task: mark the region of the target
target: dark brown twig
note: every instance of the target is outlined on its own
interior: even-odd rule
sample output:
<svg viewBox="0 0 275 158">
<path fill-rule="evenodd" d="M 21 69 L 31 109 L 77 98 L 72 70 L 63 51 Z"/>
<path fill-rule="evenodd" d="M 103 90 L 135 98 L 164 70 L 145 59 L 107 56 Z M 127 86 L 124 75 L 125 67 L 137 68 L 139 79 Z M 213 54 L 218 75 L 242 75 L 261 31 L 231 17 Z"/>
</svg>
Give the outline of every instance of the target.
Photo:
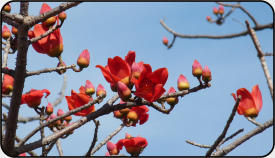
<svg viewBox="0 0 275 158">
<path fill-rule="evenodd" d="M 98 131 L 98 128 L 100 124 L 99 121 L 95 120 L 94 121 L 95 127 L 93 139 L 90 147 L 88 151 L 85 156 L 88 157 L 89 157 L 91 152 L 94 147 L 96 142 L 98 139 L 97 135 Z"/>
<path fill-rule="evenodd" d="M 52 103 L 52 106 L 55 107 L 59 104 L 60 104 L 65 95 L 65 91 L 67 86 L 67 76 L 68 75 L 64 74 L 63 79 L 63 83 L 61 89 L 59 93 L 59 97 Z"/>
<path fill-rule="evenodd" d="M 211 154 L 216 148 L 218 146 L 225 136 L 230 125 L 234 118 L 235 114 L 237 110 L 237 108 L 239 104 L 241 97 L 242 96 L 238 96 L 238 97 L 232 111 L 230 116 L 226 124 L 226 125 L 223 130 L 219 137 L 218 137 L 214 143 L 208 151 L 207 150 L 206 157 L 209 157 Z"/>
<path fill-rule="evenodd" d="M 233 135 L 228 136 L 228 137 L 221 141 L 217 147 L 217 148 L 223 144 L 227 141 L 231 139 L 240 133 L 244 131 L 243 127 L 242 129 L 240 129 L 232 134 Z"/>
</svg>

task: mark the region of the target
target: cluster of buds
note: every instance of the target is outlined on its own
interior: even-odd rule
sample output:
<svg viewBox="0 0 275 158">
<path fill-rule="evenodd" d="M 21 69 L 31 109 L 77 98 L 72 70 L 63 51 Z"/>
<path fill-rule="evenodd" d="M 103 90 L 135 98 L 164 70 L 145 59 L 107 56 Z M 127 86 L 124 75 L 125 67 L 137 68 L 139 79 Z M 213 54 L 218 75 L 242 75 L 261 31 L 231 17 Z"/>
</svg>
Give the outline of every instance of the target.
<svg viewBox="0 0 275 158">
<path fill-rule="evenodd" d="M 48 126 L 53 132 L 54 128 L 54 127 L 59 130 L 60 130 L 72 124 L 72 123 L 69 122 L 72 120 L 72 116 L 68 116 L 64 118 L 56 121 L 48 125 Z M 53 112 L 53 107 L 51 103 L 47 103 L 49 104 L 47 105 L 45 111 L 47 115 L 46 120 L 47 121 L 48 121 L 64 114 L 64 111 L 62 109 L 58 109 L 56 116 Z M 73 132 L 69 133 L 72 134 L 72 133 Z"/>
<path fill-rule="evenodd" d="M 98 85 L 96 90 L 95 92 L 95 88 L 91 81 L 87 80 L 86 79 L 86 83 L 84 87 L 85 93 L 87 95 L 91 97 L 92 97 L 93 93 L 94 95 L 96 91 L 96 96 L 99 97 L 97 96 L 102 96 L 104 99 L 106 96 L 106 91 L 104 87 L 100 84 Z"/>
<path fill-rule="evenodd" d="M 195 60 L 192 66 L 192 72 L 193 76 L 198 78 L 199 82 L 200 81 L 200 77 L 202 76 L 202 80 L 206 83 L 210 82 L 212 79 L 212 77 L 211 72 L 207 65 L 206 65 L 203 70 L 202 67 L 200 63 L 196 60 Z"/>
<path fill-rule="evenodd" d="M 53 16 L 48 18 L 44 21 L 42 23 L 43 27 L 49 28 L 53 26 L 59 18 L 60 22 L 61 20 L 61 24 L 63 23 L 67 16 L 65 12 L 64 11 L 60 13 L 59 12 L 58 16 Z M 41 14 L 46 12 L 52 9 L 45 3 L 44 3 L 41 8 L 40 13 Z"/>
<path fill-rule="evenodd" d="M 211 22 L 216 22 L 216 24 L 221 25 L 224 21 L 224 11 L 225 13 L 224 8 L 224 6 L 220 5 L 219 6 L 218 8 L 214 7 L 213 10 L 213 14 L 218 18 L 215 20 L 211 20 L 213 19 L 209 16 L 206 17 L 206 19 L 207 21 L 213 23 Z"/>
</svg>

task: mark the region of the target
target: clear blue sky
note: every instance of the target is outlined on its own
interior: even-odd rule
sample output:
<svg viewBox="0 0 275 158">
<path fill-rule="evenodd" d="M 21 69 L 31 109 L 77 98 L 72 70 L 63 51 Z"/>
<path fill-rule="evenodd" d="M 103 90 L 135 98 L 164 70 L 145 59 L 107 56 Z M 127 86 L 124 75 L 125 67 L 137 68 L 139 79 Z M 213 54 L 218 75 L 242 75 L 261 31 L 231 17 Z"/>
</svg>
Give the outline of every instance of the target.
<svg viewBox="0 0 275 158">
<path fill-rule="evenodd" d="M 136 61 L 143 61 L 150 64 L 154 70 L 163 67 L 168 68 L 169 74 L 168 80 L 165 86 L 167 90 L 172 86 L 176 87 L 177 78 L 181 74 L 186 75 L 191 87 L 198 86 L 198 80 L 192 76 L 192 63 L 196 58 L 203 66 L 207 64 L 212 72 L 212 87 L 186 96 L 180 99 L 174 110 L 168 115 L 160 113 L 151 108 L 149 112 L 149 120 L 144 125 L 125 128 L 111 140 L 115 142 L 124 137 L 126 132 L 134 136 L 140 135 L 148 140 L 148 145 L 141 155 L 147 156 L 156 155 L 163 156 L 167 155 L 176 156 L 194 156 L 205 155 L 207 150 L 187 144 L 186 139 L 202 144 L 211 145 L 222 131 L 234 105 L 235 101 L 230 94 L 241 88 L 247 88 L 250 92 L 254 85 L 259 84 L 263 100 L 263 107 L 256 121 L 262 123 L 273 117 L 273 104 L 262 68 L 256 54 L 257 53 L 249 36 L 231 39 L 216 40 L 202 39 L 183 39 L 177 38 L 174 47 L 168 50 L 161 42 L 163 36 L 167 36 L 171 42 L 172 36 L 160 24 L 160 19 L 165 18 L 166 24 L 179 33 L 190 34 L 205 34 L 218 35 L 238 32 L 246 29 L 244 22 L 249 18 L 237 8 L 221 27 L 206 21 L 207 14 L 213 17 L 212 8 L 219 5 L 212 3 L 171 2 L 129 3 L 105 3 L 86 2 L 67 11 L 67 18 L 61 30 L 64 41 L 64 50 L 62 57 L 67 65 L 75 64 L 79 53 L 86 48 L 91 52 L 91 65 L 78 74 L 67 69 L 68 85 L 65 95 L 70 95 L 71 88 L 76 90 L 89 79 L 96 87 L 100 82 L 107 90 L 107 97 L 105 101 L 113 95 L 100 70 L 95 65 L 106 65 L 109 57 L 119 56 L 124 57 L 130 49 L 136 51 Z M 64 155 L 76 156 L 86 154 L 93 137 L 94 125 L 92 121 L 74 131 L 74 134 L 61 142 L 63 149 Z M 239 146 L 228 155 L 234 156 L 238 155 L 255 156 L 261 156 L 267 154 L 273 146 L 273 126 Z M 56 99 L 61 87 L 63 76 L 56 73 L 49 73 L 26 78 L 24 92 L 28 92 L 31 88 L 40 89 L 48 88 L 51 92 L 48 101 L 52 102 Z M 253 14 L 260 24 L 266 24 L 273 21 L 273 12 L 268 4 L 260 2 L 242 3 L 242 5 Z M 27 70 L 31 71 L 56 66 L 58 60 L 36 52 L 29 46 Z M 118 127 L 121 122 L 110 114 L 100 118 L 99 136 L 98 143 Z M 247 121 L 244 117 L 237 114 L 228 131 L 228 136 L 242 127 L 245 131 L 236 138 L 255 128 L 253 124 Z M 269 29 L 257 33 L 259 39 L 264 52 L 273 52 L 273 30 Z M 38 122 L 26 124 L 18 124 L 17 136 L 22 137 L 38 126 Z M 30 15 L 38 15 L 42 3 L 30 2 Z M 20 116 L 32 116 L 37 114 L 25 105 L 21 105 Z M 265 57 L 272 76 L 273 76 L 273 57 Z M 68 112 L 67 104 L 64 98 L 62 102 L 55 110 L 55 114 L 59 107 Z M 16 55 L 10 55 L 8 66 L 13 69 Z M 12 2 L 12 12 L 19 12 L 18 2 Z M 107 150 L 105 146 L 94 155 L 104 155 Z M 38 132 L 29 142 L 41 139 Z M 58 155 L 55 146 L 49 155 Z M 48 3 L 52 8 L 61 3 Z M 77 116 L 73 116 L 73 122 L 81 118 Z M 47 100 L 43 99 L 43 105 L 47 104 Z M 41 153 L 41 149 L 36 149 L 36 153 Z M 47 128 L 46 135 L 51 134 Z M 127 154 L 125 149 L 121 153 Z M 102 104 L 95 106 L 99 108 Z M 229 8 L 225 8 L 226 13 Z M 232 140 L 225 144 L 230 144 Z"/>
</svg>

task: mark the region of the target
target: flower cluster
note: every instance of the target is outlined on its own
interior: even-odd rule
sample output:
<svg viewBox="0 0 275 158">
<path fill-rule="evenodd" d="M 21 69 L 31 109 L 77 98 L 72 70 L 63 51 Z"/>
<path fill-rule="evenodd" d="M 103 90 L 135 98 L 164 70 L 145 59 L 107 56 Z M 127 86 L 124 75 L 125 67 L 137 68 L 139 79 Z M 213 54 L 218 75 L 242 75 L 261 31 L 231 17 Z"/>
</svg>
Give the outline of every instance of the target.
<svg viewBox="0 0 275 158">
<path fill-rule="evenodd" d="M 94 88 L 93 84 L 88 80 L 86 80 L 85 88 L 84 86 L 81 86 L 79 89 L 79 93 L 78 93 L 73 90 L 71 90 L 71 96 L 65 96 L 68 106 L 69 110 L 72 110 L 82 106 L 92 101 L 93 101 L 92 95 L 93 95 L 95 91 Z M 73 115 L 80 116 L 85 116 L 95 111 L 95 107 L 96 106 L 92 105 L 91 106 L 76 113 Z M 96 96 L 101 96 L 104 98 L 106 95 L 106 91 L 102 85 L 100 84 L 99 84 L 96 91 Z"/>
<path fill-rule="evenodd" d="M 215 23 L 219 25 L 223 24 L 224 20 L 224 11 L 225 13 L 224 8 L 224 6 L 220 5 L 219 6 L 218 8 L 214 7 L 213 10 L 213 14 L 218 18 L 215 20 L 211 20 L 213 19 L 209 16 L 206 17 L 206 19 L 207 21 L 212 23 L 213 22 L 217 22 Z"/>
<path fill-rule="evenodd" d="M 136 107 L 121 109 L 122 110 L 117 110 L 113 112 L 114 116 L 115 117 L 122 120 L 125 125 L 128 126 L 136 126 L 137 122 L 138 123 L 141 125 L 145 123 L 148 119 L 149 118 L 149 114 L 147 112 L 150 110 L 144 105 Z M 124 104 L 125 102 L 124 103 L 121 99 L 120 104 Z"/>
<path fill-rule="evenodd" d="M 241 96 L 241 99 L 238 106 L 237 110 L 238 114 L 243 115 L 246 117 L 250 117 L 253 118 L 257 117 L 262 107 L 263 102 L 262 101 L 262 97 L 261 92 L 258 85 L 256 85 L 252 88 L 252 92 L 250 93 L 247 89 L 243 88 L 238 89 L 237 92 L 237 96 Z M 236 101 L 236 94 L 232 93 L 232 95 Z"/>
<path fill-rule="evenodd" d="M 117 56 L 108 59 L 108 63 L 105 67 L 100 65 L 96 65 L 96 67 L 100 68 L 104 77 L 110 84 L 112 90 L 117 91 L 120 97 L 124 101 L 128 101 L 131 96 L 131 90 L 135 84 L 136 90 L 134 94 L 139 97 L 143 98 L 150 102 L 156 101 L 165 91 L 163 87 L 167 81 L 168 75 L 168 71 L 166 68 L 162 68 L 158 69 L 153 72 L 151 66 L 148 64 L 144 64 L 142 61 L 137 63 L 135 61 L 135 57 L 136 55 L 134 51 L 129 51 L 124 60 L 121 57 Z"/>
<path fill-rule="evenodd" d="M 132 156 L 139 156 L 146 147 L 148 144 L 147 140 L 144 138 L 139 136 L 135 137 L 133 137 L 130 135 L 126 133 L 125 139 L 122 139 L 120 140 L 115 144 L 109 141 L 107 144 L 107 148 L 108 152 L 105 154 L 106 156 L 117 155 L 119 154 L 120 150 L 122 150 L 123 146 L 124 146 L 127 152 Z"/>
</svg>

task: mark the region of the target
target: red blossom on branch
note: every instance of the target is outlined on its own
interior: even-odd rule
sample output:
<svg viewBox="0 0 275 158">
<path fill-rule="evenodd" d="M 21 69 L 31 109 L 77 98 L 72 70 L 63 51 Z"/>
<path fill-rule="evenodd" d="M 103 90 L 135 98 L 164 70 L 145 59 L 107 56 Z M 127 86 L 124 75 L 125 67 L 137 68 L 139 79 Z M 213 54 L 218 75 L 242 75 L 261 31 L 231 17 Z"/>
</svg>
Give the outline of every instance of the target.
<svg viewBox="0 0 275 158">
<path fill-rule="evenodd" d="M 90 96 L 85 94 L 85 89 L 82 85 L 79 89 L 80 93 L 77 93 L 73 90 L 71 90 L 71 96 L 65 96 L 67 101 L 69 110 L 73 110 L 74 109 L 82 106 L 88 103 L 88 102 L 93 100 Z M 79 116 L 85 116 L 95 111 L 95 106 L 93 105 L 89 107 L 89 108 L 81 110 L 81 111 L 74 114 L 74 115 Z"/>
<path fill-rule="evenodd" d="M 2 91 L 3 94 L 7 94 L 8 95 L 11 91 L 12 93 L 13 88 L 14 78 L 11 76 L 7 74 L 4 74 L 3 78 Z"/>
<path fill-rule="evenodd" d="M 145 138 L 141 137 L 137 136 L 139 137 L 133 137 L 119 140 L 116 144 L 117 147 L 120 151 L 123 147 L 124 146 L 126 150 L 130 155 L 131 153 L 131 156 L 139 156 L 144 149 L 148 144 L 147 140 Z"/>
<path fill-rule="evenodd" d="M 135 85 L 136 89 L 135 95 L 143 98 L 150 102 L 153 102 L 159 98 L 165 91 L 165 90 L 163 87 L 165 84 L 168 78 L 168 72 L 167 68 L 162 68 L 158 69 L 153 72 L 151 67 L 149 64 L 145 64 L 142 66 L 144 66 L 143 70 L 138 80 L 135 81 Z"/>
<path fill-rule="evenodd" d="M 247 89 L 243 88 L 238 89 L 237 92 L 237 96 L 241 95 L 241 99 L 239 105 L 237 109 L 238 114 L 243 115 L 247 117 L 257 117 L 262 107 L 263 102 L 262 101 L 262 97 L 261 92 L 258 85 L 255 85 L 252 89 L 252 93 L 250 93 Z M 236 101 L 236 96 L 233 92 L 232 95 Z"/>
<path fill-rule="evenodd" d="M 2 29 L 2 38 L 6 39 L 7 40 L 11 35 L 11 33 L 9 29 L 5 24 Z"/>
<path fill-rule="evenodd" d="M 41 100 L 45 92 L 46 94 L 45 98 L 47 98 L 48 95 L 50 95 L 50 91 L 46 89 L 41 90 L 31 89 L 30 91 L 22 95 L 21 100 L 21 104 L 26 104 L 30 107 L 33 108 L 39 106 L 41 104 Z"/>
</svg>

